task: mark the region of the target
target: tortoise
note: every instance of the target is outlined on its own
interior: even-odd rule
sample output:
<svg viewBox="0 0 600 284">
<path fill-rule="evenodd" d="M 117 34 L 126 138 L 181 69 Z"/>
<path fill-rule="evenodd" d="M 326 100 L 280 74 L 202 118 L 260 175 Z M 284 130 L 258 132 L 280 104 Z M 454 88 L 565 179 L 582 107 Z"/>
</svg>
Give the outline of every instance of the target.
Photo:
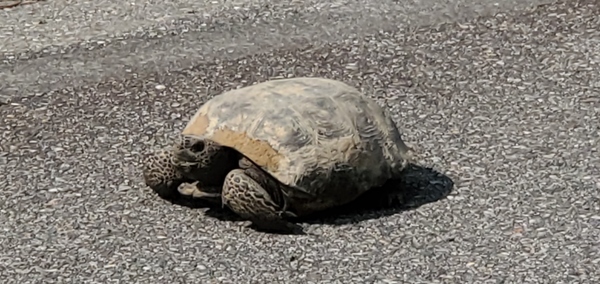
<svg viewBox="0 0 600 284">
<path fill-rule="evenodd" d="M 173 146 L 150 153 L 144 162 L 143 173 L 146 185 L 163 198 L 171 198 L 178 195 L 191 195 L 195 197 L 215 200 L 258 228 L 266 230 L 289 230 L 297 227 L 289 218 L 305 216 L 352 202 L 366 192 L 391 180 L 400 178 L 410 159 L 409 149 L 387 111 L 370 98 L 346 83 L 330 79 L 311 77 L 276 79 L 229 91 L 214 97 L 201 106 L 182 131 L 178 140 Z M 180 190 L 183 183 L 193 183 L 192 189 Z"/>
</svg>

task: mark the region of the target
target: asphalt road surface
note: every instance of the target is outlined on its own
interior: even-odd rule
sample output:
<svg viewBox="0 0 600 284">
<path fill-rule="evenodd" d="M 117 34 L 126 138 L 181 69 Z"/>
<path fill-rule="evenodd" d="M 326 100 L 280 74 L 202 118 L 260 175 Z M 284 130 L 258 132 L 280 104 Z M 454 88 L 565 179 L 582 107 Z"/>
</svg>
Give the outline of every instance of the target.
<svg viewBox="0 0 600 284">
<path fill-rule="evenodd" d="M 551 4 L 480 1 L 475 5 L 467 1 L 334 1 L 324 5 L 311 1 L 234 2 L 165 1 L 64 1 L 54 0 L 0 10 L 0 182 L 0 277 L 4 283 L 600 283 L 600 4 L 593 0 L 569 1 Z M 158 198 L 144 186 L 140 173 L 140 159 L 149 148 L 166 146 L 205 100 L 223 91 L 273 77 L 320 76 L 342 80 L 361 88 L 390 109 L 408 144 L 413 147 L 421 164 L 432 167 L 454 180 L 453 192 L 445 198 L 405 211 L 352 212 L 303 223 L 307 235 L 275 235 L 254 231 L 245 223 L 202 209 L 175 205 Z"/>
</svg>

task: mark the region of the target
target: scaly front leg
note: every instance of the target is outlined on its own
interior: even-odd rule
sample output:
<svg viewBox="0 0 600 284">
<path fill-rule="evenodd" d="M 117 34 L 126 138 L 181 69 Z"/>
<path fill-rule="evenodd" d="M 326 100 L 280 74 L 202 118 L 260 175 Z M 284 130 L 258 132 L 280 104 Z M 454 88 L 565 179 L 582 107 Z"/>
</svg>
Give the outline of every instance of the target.
<svg viewBox="0 0 600 284">
<path fill-rule="evenodd" d="M 174 162 L 174 157 L 171 150 L 159 150 L 147 156 L 143 163 L 143 175 L 146 185 L 149 187 L 162 198 L 169 200 L 178 194 L 178 187 L 184 182 L 190 181 L 184 177 L 178 170 Z"/>
<path fill-rule="evenodd" d="M 221 205 L 221 187 L 206 187 L 202 185 L 197 181 L 190 183 L 184 183 L 180 185 L 178 189 L 179 193 L 186 196 L 190 196 L 204 200 L 216 205 Z"/>
<path fill-rule="evenodd" d="M 282 218 L 280 212 L 281 206 L 274 201 L 268 191 L 258 182 L 251 177 L 242 169 L 235 169 L 228 173 L 225 179 L 222 194 L 222 201 L 223 205 L 228 207 L 242 218 L 249 220 L 257 227 L 262 230 L 275 232 L 288 233 L 292 233 L 302 231 L 302 227 L 289 222 Z"/>
</svg>

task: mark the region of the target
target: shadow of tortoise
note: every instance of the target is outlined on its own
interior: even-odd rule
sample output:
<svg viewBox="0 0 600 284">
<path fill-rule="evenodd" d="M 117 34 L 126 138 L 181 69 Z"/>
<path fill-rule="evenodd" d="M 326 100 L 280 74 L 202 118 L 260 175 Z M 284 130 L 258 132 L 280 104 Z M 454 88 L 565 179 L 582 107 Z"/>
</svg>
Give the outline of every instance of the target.
<svg viewBox="0 0 600 284">
<path fill-rule="evenodd" d="M 418 208 L 423 205 L 441 200 L 448 196 L 454 188 L 454 183 L 451 178 L 431 168 L 411 164 L 404 170 L 403 174 L 399 179 L 391 180 L 381 187 L 375 188 L 365 193 L 354 201 L 346 205 L 319 212 L 312 215 L 294 219 L 289 221 L 311 224 L 321 224 L 340 225 L 360 222 L 366 220 L 379 218 Z M 206 215 L 222 221 L 244 221 L 230 210 L 205 201 L 184 196 L 178 196 L 168 201 L 174 204 L 191 208 L 208 208 Z M 390 198 L 390 196 L 400 196 L 403 198 Z"/>
</svg>

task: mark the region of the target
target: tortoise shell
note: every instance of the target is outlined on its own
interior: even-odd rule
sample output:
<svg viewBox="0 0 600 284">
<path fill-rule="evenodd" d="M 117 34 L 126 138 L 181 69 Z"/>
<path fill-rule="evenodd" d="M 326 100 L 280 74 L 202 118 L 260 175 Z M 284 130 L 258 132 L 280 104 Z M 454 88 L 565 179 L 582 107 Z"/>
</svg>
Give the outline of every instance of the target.
<svg viewBox="0 0 600 284">
<path fill-rule="evenodd" d="M 342 82 L 323 78 L 294 78 L 269 81 L 229 91 L 215 97 L 205 103 L 189 121 L 182 134 L 210 140 L 227 147 L 237 150 L 283 184 L 285 194 L 292 199 L 322 199 L 334 204 L 346 203 L 372 188 L 380 185 L 397 176 L 408 163 L 408 150 L 396 126 L 387 112 L 373 100 L 352 87 Z"/>
</svg>

